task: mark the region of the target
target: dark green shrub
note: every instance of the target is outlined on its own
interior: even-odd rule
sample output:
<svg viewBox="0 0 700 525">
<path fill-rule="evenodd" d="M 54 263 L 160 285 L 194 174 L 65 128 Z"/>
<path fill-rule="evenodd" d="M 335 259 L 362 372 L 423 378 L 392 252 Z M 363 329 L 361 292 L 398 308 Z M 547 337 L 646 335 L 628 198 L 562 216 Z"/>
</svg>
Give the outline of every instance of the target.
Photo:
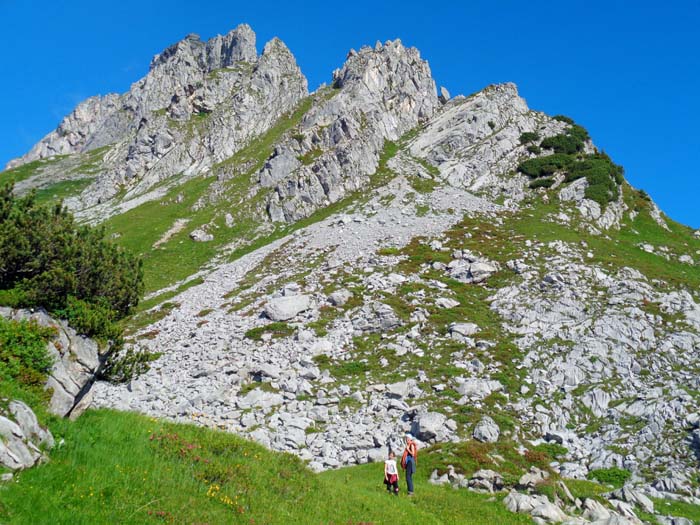
<svg viewBox="0 0 700 525">
<path fill-rule="evenodd" d="M 639 197 L 644 200 L 649 201 L 651 201 L 651 199 L 649 195 L 645 190 L 641 189 L 639 189 L 638 192 Z"/>
<path fill-rule="evenodd" d="M 494 130 L 496 128 L 496 124 L 492 121 L 488 121 L 488 123 L 487 123 L 491 130 Z"/>
<path fill-rule="evenodd" d="M 539 155 L 541 152 L 542 151 L 540 147 L 536 145 L 532 144 L 532 145 L 527 146 L 527 151 L 534 154 Z"/>
<path fill-rule="evenodd" d="M 590 156 L 581 161 L 572 163 L 569 170 L 567 180 L 575 180 L 582 177 L 588 178 L 590 183 L 591 178 L 598 176 L 603 177 L 612 178 L 612 174 L 614 167 L 608 159 L 594 156 Z"/>
<path fill-rule="evenodd" d="M 583 142 L 589 139 L 589 135 L 586 129 L 581 126 L 576 124 L 572 124 L 572 126 L 567 130 L 567 134 Z"/>
<path fill-rule="evenodd" d="M 554 136 L 545 138 L 540 144 L 540 148 L 553 149 L 555 153 L 573 154 L 583 149 L 584 143 L 579 139 L 567 134 L 561 134 Z"/>
<path fill-rule="evenodd" d="M 34 321 L 13 321 L 0 317 L 0 381 L 5 381 L 13 379 L 30 386 L 37 386 L 42 385 L 52 365 L 53 361 L 47 349 L 47 341 L 56 334 L 55 328 L 48 328 L 40 326 Z"/>
<path fill-rule="evenodd" d="M 73 296 L 69 296 L 65 308 L 55 312 L 60 317 L 67 320 L 69 325 L 76 330 L 79 334 L 107 341 L 118 339 L 122 335 L 122 330 L 116 322 L 116 314 L 114 311 L 102 306 L 77 299 Z"/>
<path fill-rule="evenodd" d="M 5 185 L 0 191 L 0 303 L 14 307 L 43 307 L 55 316 L 63 318 L 79 333 L 95 338 L 103 344 L 109 344 L 108 364 L 118 356 L 123 346 L 122 328 L 116 323 L 135 307 L 143 290 L 143 275 L 141 261 L 105 239 L 104 230 L 78 225 L 69 211 L 60 203 L 53 205 L 38 205 L 34 193 L 22 198 L 14 197 L 12 185 Z M 116 360 L 111 368 L 117 367 Z"/>
<path fill-rule="evenodd" d="M 586 198 L 593 200 L 604 207 L 607 203 L 618 199 L 619 195 L 619 186 L 623 179 L 623 171 L 622 167 L 614 164 L 608 155 L 603 152 L 588 156 L 582 161 L 576 162 L 572 164 L 567 175 L 566 180 L 568 182 L 584 177 L 588 180 L 589 185 L 586 189 L 585 194 Z"/>
<path fill-rule="evenodd" d="M 607 204 L 607 203 L 615 201 L 619 196 L 619 190 L 613 182 L 605 184 L 598 184 L 587 187 L 585 191 L 585 197 L 598 203 L 603 209 Z"/>
<path fill-rule="evenodd" d="M 14 290 L 10 295 L 15 301 L 14 306 L 42 306 L 53 312 L 66 307 L 69 295 L 111 309 L 119 317 L 127 315 L 137 303 L 143 288 L 141 262 L 105 239 L 105 231 L 77 225 L 72 215 L 61 203 L 51 206 L 38 205 L 33 194 L 23 198 L 15 198 L 12 185 L 6 185 L 0 192 L 0 290 Z"/>
<path fill-rule="evenodd" d="M 556 115 L 552 118 L 555 120 L 567 123 L 573 125 L 575 121 L 571 118 L 567 116 L 563 115 Z"/>
<path fill-rule="evenodd" d="M 524 145 L 539 140 L 539 134 L 536 132 L 524 132 L 520 135 L 519 140 L 521 145 Z"/>
<path fill-rule="evenodd" d="M 25 304 L 27 300 L 26 295 L 21 289 L 17 288 L 11 288 L 13 289 L 0 290 L 0 305 L 7 306 L 13 308 L 18 308 Z"/>
<path fill-rule="evenodd" d="M 622 487 L 626 481 L 630 478 L 631 474 L 629 471 L 615 467 L 593 470 L 588 473 L 588 479 L 595 480 L 601 483 L 611 485 L 617 488 Z"/>
<path fill-rule="evenodd" d="M 533 178 L 550 175 L 554 173 L 565 169 L 572 164 L 573 160 L 569 155 L 554 153 L 556 154 L 526 160 L 517 167 L 519 171 Z"/>
<path fill-rule="evenodd" d="M 554 183 L 554 179 L 551 177 L 541 177 L 543 178 L 538 178 L 530 182 L 529 187 L 532 189 L 536 189 L 542 187 L 546 188 L 550 188 Z"/>
<path fill-rule="evenodd" d="M 126 382 L 139 375 L 145 372 L 149 369 L 149 363 L 163 355 L 159 352 L 153 352 L 137 351 L 130 347 L 125 352 L 121 352 L 121 341 L 118 349 L 113 348 L 107 359 L 105 364 L 100 373 L 100 379 L 112 382 Z"/>
</svg>

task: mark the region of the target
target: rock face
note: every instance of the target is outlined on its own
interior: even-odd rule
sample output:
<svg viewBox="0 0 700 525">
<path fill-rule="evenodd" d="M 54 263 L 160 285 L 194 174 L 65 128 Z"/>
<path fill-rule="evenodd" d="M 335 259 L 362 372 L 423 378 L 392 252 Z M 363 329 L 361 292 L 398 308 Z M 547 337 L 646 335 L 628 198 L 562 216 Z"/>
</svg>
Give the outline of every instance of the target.
<svg viewBox="0 0 700 525">
<path fill-rule="evenodd" d="M 299 136 L 289 139 L 279 146 L 260 174 L 260 185 L 275 188 L 268 204 L 271 220 L 292 222 L 309 215 L 318 208 L 342 199 L 347 193 L 360 189 L 376 170 L 385 141 L 394 141 L 432 115 L 438 106 L 436 90 L 428 65 L 414 48 L 405 48 L 398 39 L 373 48 L 365 47 L 358 52 L 351 51 L 343 68 L 334 72 L 332 87 L 327 101 L 312 109 L 304 118 Z M 307 165 L 297 160 L 313 152 L 317 152 L 317 158 Z"/>
<path fill-rule="evenodd" d="M 0 465 L 11 470 L 19 470 L 28 468 L 45 459 L 42 449 L 51 449 L 54 445 L 54 440 L 50 431 L 40 426 L 34 412 L 23 402 L 15 400 L 9 403 L 7 413 L 0 413 Z"/>
<path fill-rule="evenodd" d="M 503 192 L 513 199 L 519 200 L 523 195 L 516 180 L 509 180 L 501 175 L 515 169 L 521 158 L 524 147 L 520 145 L 519 138 L 524 131 L 536 131 L 543 136 L 558 134 L 563 127 L 560 122 L 550 120 L 535 112 L 529 110 L 524 100 L 520 98 L 515 85 L 509 83 L 491 86 L 467 99 L 456 97 L 447 102 L 442 112 L 428 124 L 419 136 L 412 143 L 410 148 L 411 154 L 425 159 L 439 170 L 439 177 L 455 186 L 488 192 L 494 195 Z"/>
<path fill-rule="evenodd" d="M 217 37 L 205 43 L 193 34 L 154 58 L 148 75 L 133 86 L 130 92 L 124 96 L 124 105 L 138 123 L 135 136 L 130 135 L 115 148 L 119 153 L 108 171 L 82 196 L 85 206 L 97 204 L 114 195 L 119 184 L 127 184 L 132 188 L 126 197 L 145 192 L 152 186 L 178 173 L 195 174 L 211 170 L 214 165 L 231 157 L 254 137 L 266 131 L 284 114 L 292 110 L 307 93 L 307 83 L 290 52 L 280 40 L 274 39 L 266 44 L 260 57 L 255 52 L 255 36 L 248 26 L 242 26 L 223 37 Z M 220 177 L 234 176 L 228 167 L 218 172 Z"/>
<path fill-rule="evenodd" d="M 104 356 L 103 351 L 95 341 L 89 338 L 79 335 L 63 321 L 55 320 L 43 311 L 31 312 L 24 310 L 13 310 L 8 308 L 0 307 L 0 316 L 15 320 L 32 320 L 45 327 L 52 327 L 57 330 L 57 334 L 47 345 L 48 351 L 54 361 L 45 388 L 52 391 L 49 407 L 50 412 L 63 417 L 68 415 L 74 407 L 88 391 L 102 363 Z"/>
</svg>

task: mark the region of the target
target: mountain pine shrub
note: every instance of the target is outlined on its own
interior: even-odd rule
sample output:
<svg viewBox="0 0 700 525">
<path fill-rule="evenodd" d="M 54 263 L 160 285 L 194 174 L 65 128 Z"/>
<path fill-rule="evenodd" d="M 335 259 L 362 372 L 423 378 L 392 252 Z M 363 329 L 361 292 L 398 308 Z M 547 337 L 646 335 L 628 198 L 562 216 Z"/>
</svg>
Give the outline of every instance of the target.
<svg viewBox="0 0 700 525">
<path fill-rule="evenodd" d="M 143 275 L 141 261 L 105 239 L 104 230 L 77 224 L 71 213 L 60 203 L 52 205 L 38 205 L 34 192 L 23 198 L 15 197 L 11 183 L 0 189 L 0 304 L 18 308 L 43 307 L 57 317 L 64 318 L 79 333 L 93 338 L 110 349 L 110 359 L 121 360 L 120 353 L 123 346 L 122 329 L 118 321 L 130 313 L 137 304 L 143 290 Z M 133 357 L 138 363 L 112 363 L 111 368 L 128 366 L 129 370 L 137 368 L 148 360 L 148 355 Z M 23 368 L 35 371 L 33 377 L 37 378 L 48 369 L 39 362 Z M 27 352 L 32 352 L 38 337 L 30 338 L 28 334 L 23 340 L 16 337 L 12 341 L 27 342 Z M 17 373 L 17 359 L 4 359 L 5 374 L 9 368 Z M 39 328 L 30 330 L 23 326 L 22 330 L 27 334 L 35 333 Z M 0 345 L 8 345 L 0 339 Z"/>
<path fill-rule="evenodd" d="M 624 180 L 624 171 L 622 167 L 613 163 L 609 156 L 604 152 L 583 155 L 584 142 L 589 139 L 588 132 L 582 127 L 576 124 L 568 117 L 558 116 L 553 118 L 571 124 L 565 133 L 546 138 L 541 142 L 540 147 L 553 150 L 553 154 L 525 160 L 517 167 L 520 172 L 536 180 L 530 183 L 530 188 L 551 187 L 553 180 L 550 176 L 558 171 L 566 174 L 565 182 L 570 182 L 585 177 L 588 183 L 585 193 L 585 197 L 596 202 L 603 208 L 609 203 L 618 200 L 620 193 L 620 186 Z M 530 146 L 527 151 L 535 152 Z"/>
<path fill-rule="evenodd" d="M 519 140 L 521 145 L 523 145 L 537 141 L 540 138 L 538 133 L 536 132 L 524 132 L 520 135 Z"/>
<path fill-rule="evenodd" d="M 543 178 L 538 178 L 529 183 L 529 188 L 534 189 L 542 187 L 547 188 L 551 187 L 554 183 L 554 179 L 551 177 L 541 177 Z"/>
<path fill-rule="evenodd" d="M 551 155 L 529 159 L 521 163 L 517 169 L 532 178 L 552 175 L 553 173 L 567 169 L 573 163 L 574 159 L 570 156 L 565 154 L 556 153 Z"/>
</svg>

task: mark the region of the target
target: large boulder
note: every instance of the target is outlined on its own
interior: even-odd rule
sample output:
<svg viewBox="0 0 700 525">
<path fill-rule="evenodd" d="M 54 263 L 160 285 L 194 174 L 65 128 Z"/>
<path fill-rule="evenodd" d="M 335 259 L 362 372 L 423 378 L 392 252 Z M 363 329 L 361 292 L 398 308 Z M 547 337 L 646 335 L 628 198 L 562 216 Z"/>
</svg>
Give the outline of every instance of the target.
<svg viewBox="0 0 700 525">
<path fill-rule="evenodd" d="M 449 331 L 452 338 L 457 339 L 463 339 L 470 336 L 475 335 L 479 331 L 479 327 L 474 323 L 452 323 L 449 327 Z"/>
<path fill-rule="evenodd" d="M 530 513 L 534 509 L 547 502 L 546 496 L 538 495 L 531 495 L 523 494 L 513 490 L 504 498 L 503 503 L 509 511 L 516 513 Z"/>
<path fill-rule="evenodd" d="M 498 381 L 478 378 L 468 378 L 458 377 L 454 379 L 456 384 L 455 388 L 456 392 L 465 398 L 464 402 L 458 402 L 461 404 L 465 404 L 467 400 L 474 399 L 483 399 L 489 396 L 491 393 L 499 391 L 503 389 L 503 385 Z"/>
<path fill-rule="evenodd" d="M 543 482 L 549 478 L 549 473 L 538 468 L 533 465 L 528 472 L 521 476 L 518 482 L 518 487 L 525 489 L 533 489 L 539 484 Z"/>
<path fill-rule="evenodd" d="M 397 399 L 404 398 L 409 396 L 410 392 L 416 385 L 415 380 L 409 379 L 407 380 L 398 382 L 386 385 L 386 395 L 391 398 Z"/>
<path fill-rule="evenodd" d="M 29 468 L 46 458 L 40 447 L 47 449 L 53 448 L 54 440 L 50 431 L 40 426 L 34 413 L 27 405 L 20 401 L 12 401 L 9 405 L 9 411 L 0 417 L 0 465 L 11 470 L 19 470 Z"/>
<path fill-rule="evenodd" d="M 498 271 L 498 266 L 494 263 L 484 260 L 479 260 L 472 262 L 466 259 L 455 259 L 448 266 L 448 273 L 452 278 L 464 283 L 471 284 L 479 284 Z"/>
<path fill-rule="evenodd" d="M 198 242 L 209 242 L 214 240 L 214 235 L 202 229 L 196 229 L 190 233 L 190 237 L 193 241 Z"/>
<path fill-rule="evenodd" d="M 356 315 L 352 320 L 353 328 L 358 331 L 363 332 L 388 332 L 398 327 L 403 323 L 390 306 L 383 303 L 375 303 L 375 304 L 364 307 L 358 311 Z"/>
<path fill-rule="evenodd" d="M 471 488 L 475 490 L 483 490 L 489 492 L 501 490 L 504 486 L 504 481 L 502 475 L 492 470 L 482 469 L 475 472 L 469 480 L 468 485 Z"/>
<path fill-rule="evenodd" d="M 267 392 L 257 388 L 252 390 L 242 397 L 237 400 L 238 407 L 242 409 L 256 408 L 260 408 L 264 410 L 276 406 L 283 404 L 283 398 L 281 394 L 272 392 Z"/>
<path fill-rule="evenodd" d="M 435 439 L 444 434 L 446 429 L 445 424 L 447 420 L 446 416 L 437 412 L 428 412 L 418 416 L 413 423 L 412 433 L 422 441 L 426 441 L 427 442 Z"/>
<path fill-rule="evenodd" d="M 44 446 L 51 449 L 54 445 L 54 440 L 51 432 L 40 425 L 36 416 L 30 407 L 23 402 L 18 400 L 14 400 L 9 403 L 8 408 L 10 414 L 14 419 L 24 435 L 33 442 Z"/>
<path fill-rule="evenodd" d="M 536 507 L 529 513 L 535 518 L 540 518 L 547 522 L 554 523 L 560 523 L 565 521 L 569 518 L 561 509 L 551 502 L 547 501 Z"/>
<path fill-rule="evenodd" d="M 654 512 L 654 503 L 645 495 L 640 492 L 628 487 L 624 487 L 612 492 L 610 495 L 616 499 L 641 507 L 646 513 L 653 514 Z"/>
<path fill-rule="evenodd" d="M 311 300 L 309 296 L 303 295 L 292 295 L 273 298 L 268 301 L 264 308 L 264 312 L 267 317 L 274 321 L 286 321 L 292 319 L 301 313 L 311 308 Z"/>
<path fill-rule="evenodd" d="M 335 291 L 328 296 L 328 302 L 334 306 L 340 307 L 346 304 L 349 299 L 353 296 L 353 293 L 346 289 L 341 289 Z"/>
<path fill-rule="evenodd" d="M 476 425 L 473 432 L 473 436 L 477 441 L 489 443 L 493 443 L 497 442 L 500 434 L 500 429 L 493 419 L 488 416 L 484 416 Z"/>
</svg>

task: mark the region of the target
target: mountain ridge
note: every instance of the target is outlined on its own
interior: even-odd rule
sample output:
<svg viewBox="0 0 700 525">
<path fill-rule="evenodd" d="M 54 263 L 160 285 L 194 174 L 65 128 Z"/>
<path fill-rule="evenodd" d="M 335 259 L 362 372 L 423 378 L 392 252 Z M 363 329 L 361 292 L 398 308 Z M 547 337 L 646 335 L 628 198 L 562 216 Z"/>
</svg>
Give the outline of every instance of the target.
<svg viewBox="0 0 700 525">
<path fill-rule="evenodd" d="M 92 390 L 94 406 L 134 411 L 238 432 L 276 450 L 294 453 L 318 470 L 379 460 L 398 446 L 402 433 L 412 431 L 426 444 L 471 441 L 511 442 L 527 449 L 558 444 L 565 449 L 550 466 L 557 475 L 581 480 L 605 468 L 627 470 L 632 487 L 655 497 L 700 499 L 697 474 L 700 325 L 700 234 L 666 218 L 647 195 L 629 186 L 621 167 L 595 146 L 585 129 L 568 118 L 532 111 L 512 83 L 492 85 L 467 97 L 439 94 L 427 61 L 397 40 L 351 52 L 328 84 L 309 94 L 305 77 L 285 44 L 273 38 L 257 56 L 252 29 L 243 25 L 227 35 L 204 42 L 191 35 L 154 57 L 149 74 L 120 99 L 132 112 L 97 131 L 77 109 L 64 127 L 76 130 L 36 154 L 100 144 L 98 149 L 27 162 L 0 174 L 18 178 L 17 191 L 51 185 L 85 181 L 65 200 L 82 221 L 102 223 L 114 241 L 143 256 L 148 296 L 128 325 L 130 350 L 162 354 L 143 375 L 122 386 L 98 381 Z M 125 136 L 111 146 L 91 139 L 91 132 L 104 137 L 124 130 Z M 98 116 L 116 100 L 97 99 L 90 103 Z"/>
</svg>

